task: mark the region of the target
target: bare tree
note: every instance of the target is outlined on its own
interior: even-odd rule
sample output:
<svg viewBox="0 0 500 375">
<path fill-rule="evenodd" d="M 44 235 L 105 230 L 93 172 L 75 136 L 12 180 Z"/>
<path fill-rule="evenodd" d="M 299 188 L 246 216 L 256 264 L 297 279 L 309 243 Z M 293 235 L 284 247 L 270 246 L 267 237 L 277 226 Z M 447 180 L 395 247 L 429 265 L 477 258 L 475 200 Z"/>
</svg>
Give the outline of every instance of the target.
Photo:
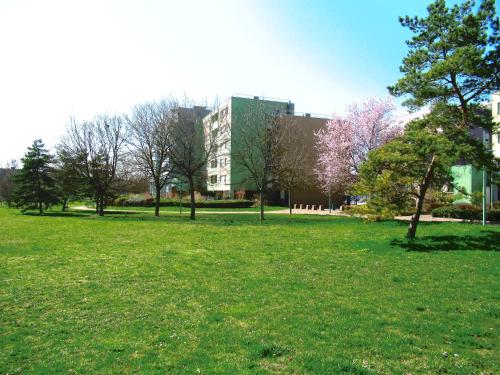
<svg viewBox="0 0 500 375">
<path fill-rule="evenodd" d="M 131 116 L 126 118 L 128 126 L 128 137 L 127 141 L 134 164 L 138 171 L 152 181 L 155 187 L 155 216 L 159 216 L 160 206 L 161 189 L 165 186 L 171 177 L 172 173 L 172 164 L 169 157 L 170 147 L 170 143 L 169 139 L 170 133 L 169 128 L 173 121 L 173 116 L 176 103 L 172 100 L 162 100 L 158 102 L 152 102 L 138 105 L 133 108 Z"/>
<path fill-rule="evenodd" d="M 105 199 L 112 196 L 112 186 L 116 178 L 119 162 L 122 156 L 124 139 L 124 130 L 122 117 L 101 115 L 90 121 L 86 121 L 79 123 L 72 119 L 67 129 L 67 133 L 58 147 L 58 149 L 73 157 L 78 162 L 77 167 L 78 172 L 91 188 L 95 197 L 96 205 L 96 211 L 100 216 L 104 215 Z"/>
<path fill-rule="evenodd" d="M 174 112 L 174 118 L 169 130 L 169 158 L 173 168 L 173 175 L 184 179 L 189 185 L 191 213 L 190 214 L 190 219 L 195 220 L 195 191 L 202 179 L 207 162 L 213 155 L 217 147 L 219 130 L 209 121 L 204 125 L 202 119 L 207 113 L 205 107 L 194 106 L 186 99 L 183 105 L 176 105 Z"/>
<path fill-rule="evenodd" d="M 62 212 L 66 211 L 68 207 L 68 203 L 70 199 L 75 199 L 82 198 L 88 195 L 90 189 L 86 181 L 83 177 L 79 170 L 80 158 L 72 154 L 68 150 L 58 147 L 57 148 L 57 153 L 55 175 L 56 182 L 62 205 Z"/>
<path fill-rule="evenodd" d="M 241 183 L 249 182 L 252 186 L 258 192 L 260 201 L 260 219 L 264 221 L 264 202 L 266 194 L 273 186 L 275 176 L 272 171 L 276 166 L 277 160 L 279 153 L 279 141 L 281 137 L 283 126 L 283 121 L 280 112 L 274 109 L 271 109 L 261 104 L 257 104 L 245 112 L 241 119 L 243 124 L 233 131 L 235 148 L 232 153 L 235 162 L 243 168 L 246 172 L 246 178 Z"/>
<path fill-rule="evenodd" d="M 17 160 L 12 160 L 6 164 L 6 168 L 0 169 L 0 200 L 5 201 L 10 209 L 11 208 L 12 202 L 12 198 L 14 190 L 15 185 L 14 180 L 14 176 L 19 168 Z"/>
<path fill-rule="evenodd" d="M 292 213 L 292 190 L 302 188 L 307 184 L 309 175 L 312 168 L 313 162 L 312 154 L 310 148 L 308 149 L 307 145 L 303 140 L 307 137 L 303 127 L 299 126 L 292 116 L 284 115 L 280 117 L 280 121 L 274 132 L 275 142 L 275 149 L 273 157 L 273 167 L 272 172 L 276 186 L 284 190 L 288 191 L 288 202 L 290 216 Z"/>
</svg>

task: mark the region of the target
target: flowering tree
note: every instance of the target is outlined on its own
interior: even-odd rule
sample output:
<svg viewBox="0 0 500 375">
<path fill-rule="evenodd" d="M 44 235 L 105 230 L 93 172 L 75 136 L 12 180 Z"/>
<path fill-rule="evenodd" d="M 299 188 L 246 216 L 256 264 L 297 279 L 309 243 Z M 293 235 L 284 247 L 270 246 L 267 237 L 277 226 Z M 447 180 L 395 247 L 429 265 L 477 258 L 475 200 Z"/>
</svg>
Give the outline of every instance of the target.
<svg viewBox="0 0 500 375">
<path fill-rule="evenodd" d="M 355 181 L 361 163 L 366 160 L 368 152 L 379 147 L 401 133 L 401 127 L 396 125 L 391 117 L 394 105 L 391 99 L 372 98 L 363 102 L 351 104 L 347 109 L 347 116 L 341 117 L 336 115 L 326 123 L 326 127 L 315 134 L 316 141 L 315 146 L 318 157 L 315 168 L 315 172 L 320 188 L 330 196 L 332 192 L 340 192 L 345 193 Z"/>
</svg>

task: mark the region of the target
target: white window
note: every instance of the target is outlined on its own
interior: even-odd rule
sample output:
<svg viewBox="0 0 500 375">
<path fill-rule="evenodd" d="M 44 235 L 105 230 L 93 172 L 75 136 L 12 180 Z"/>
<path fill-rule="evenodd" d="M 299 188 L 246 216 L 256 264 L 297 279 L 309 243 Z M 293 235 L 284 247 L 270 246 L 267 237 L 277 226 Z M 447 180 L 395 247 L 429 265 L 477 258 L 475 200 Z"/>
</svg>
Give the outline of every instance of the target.
<svg viewBox="0 0 500 375">
<path fill-rule="evenodd" d="M 212 184 L 216 184 L 217 182 L 217 175 L 211 175 L 210 177 L 210 181 Z"/>
</svg>

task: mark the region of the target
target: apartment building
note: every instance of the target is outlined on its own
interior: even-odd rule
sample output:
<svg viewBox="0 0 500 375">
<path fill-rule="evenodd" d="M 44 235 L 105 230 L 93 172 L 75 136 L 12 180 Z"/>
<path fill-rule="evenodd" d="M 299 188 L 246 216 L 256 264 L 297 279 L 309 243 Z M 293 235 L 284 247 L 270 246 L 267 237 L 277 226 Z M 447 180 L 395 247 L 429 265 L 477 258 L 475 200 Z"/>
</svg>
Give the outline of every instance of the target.
<svg viewBox="0 0 500 375">
<path fill-rule="evenodd" d="M 234 198 L 237 191 L 251 191 L 256 190 L 250 181 L 244 168 L 234 161 L 234 154 L 240 146 L 237 141 L 237 137 L 238 133 L 247 122 L 245 116 L 257 110 L 261 110 L 283 114 L 294 112 L 294 104 L 289 101 L 274 99 L 266 99 L 258 97 L 231 96 L 218 110 L 212 112 L 203 119 L 205 132 L 213 131 L 218 133 L 218 144 L 212 159 L 208 162 L 207 169 L 207 191 L 215 193 L 223 198 Z"/>
<path fill-rule="evenodd" d="M 239 144 L 239 133 L 248 123 L 247 116 L 257 109 L 286 116 L 294 123 L 295 127 L 305 130 L 297 141 L 310 145 L 311 152 L 313 152 L 314 132 L 324 126 L 327 120 L 323 118 L 312 117 L 308 114 L 302 115 L 295 114 L 295 104 L 288 100 L 269 99 L 258 97 L 232 96 L 216 111 L 212 112 L 203 119 L 206 131 L 218 131 L 218 146 L 213 158 L 207 165 L 207 190 L 222 198 L 239 198 L 244 194 L 248 197 L 257 190 L 248 177 L 248 172 L 234 160 L 235 153 L 243 146 Z M 292 193 L 292 203 L 325 204 L 327 198 L 313 187 L 312 164 L 309 169 L 311 173 L 311 186 L 307 188 Z M 276 191 L 271 194 L 270 199 L 275 202 L 288 203 L 288 193 Z"/>
</svg>

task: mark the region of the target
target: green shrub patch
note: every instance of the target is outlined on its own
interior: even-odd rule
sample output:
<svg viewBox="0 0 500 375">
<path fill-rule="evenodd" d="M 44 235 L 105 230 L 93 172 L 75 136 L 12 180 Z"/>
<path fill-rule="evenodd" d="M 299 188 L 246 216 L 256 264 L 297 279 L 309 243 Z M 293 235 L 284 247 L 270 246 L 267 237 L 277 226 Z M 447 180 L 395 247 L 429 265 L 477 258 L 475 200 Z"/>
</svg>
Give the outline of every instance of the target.
<svg viewBox="0 0 500 375">
<path fill-rule="evenodd" d="M 201 200 L 195 202 L 196 209 L 197 208 L 249 208 L 255 203 L 250 200 Z M 155 207 L 155 202 L 153 198 L 135 199 L 125 199 L 121 197 L 113 201 L 113 206 L 130 207 Z M 184 207 L 190 207 L 190 201 L 186 200 L 182 200 L 179 204 L 179 200 L 171 199 L 161 199 L 160 203 L 160 207 L 174 207 L 180 204 Z"/>
<path fill-rule="evenodd" d="M 453 205 L 445 206 L 437 208 L 432 211 L 432 217 L 438 217 L 453 218 L 467 220 L 482 220 L 482 211 L 481 207 L 469 204 L 461 204 L 459 205 Z M 500 221 L 500 210 L 496 209 L 487 211 L 487 220 L 496 222 Z"/>
</svg>

